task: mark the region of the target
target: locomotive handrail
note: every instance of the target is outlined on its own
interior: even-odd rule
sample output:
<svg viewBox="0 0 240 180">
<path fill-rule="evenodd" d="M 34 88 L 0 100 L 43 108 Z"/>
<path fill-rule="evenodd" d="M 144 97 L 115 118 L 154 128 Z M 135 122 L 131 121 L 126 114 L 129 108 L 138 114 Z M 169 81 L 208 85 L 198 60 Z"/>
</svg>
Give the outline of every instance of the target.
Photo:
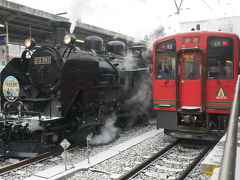
<svg viewBox="0 0 240 180">
<path fill-rule="evenodd" d="M 221 165 L 219 177 L 218 179 L 221 180 L 234 180 L 235 176 L 236 155 L 237 141 L 238 124 L 239 110 L 239 92 L 240 86 L 239 88 L 240 79 L 240 75 L 239 75 L 237 80 L 234 97 L 232 107 L 227 130 L 226 138 L 222 160 Z"/>
</svg>

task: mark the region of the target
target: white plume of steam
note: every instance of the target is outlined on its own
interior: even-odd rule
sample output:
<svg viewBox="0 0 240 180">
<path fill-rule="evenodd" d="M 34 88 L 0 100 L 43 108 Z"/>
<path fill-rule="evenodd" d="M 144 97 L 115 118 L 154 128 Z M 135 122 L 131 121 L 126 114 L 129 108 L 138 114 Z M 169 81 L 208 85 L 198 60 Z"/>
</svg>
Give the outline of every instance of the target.
<svg viewBox="0 0 240 180">
<path fill-rule="evenodd" d="M 123 61 L 123 66 L 125 70 L 131 70 L 135 68 L 136 69 L 137 68 L 136 63 L 136 61 L 134 61 L 134 57 L 132 56 L 127 56 L 125 61 Z"/>
<path fill-rule="evenodd" d="M 76 20 L 78 19 L 72 19 L 71 17 L 70 22 L 71 22 L 70 33 L 74 33 L 74 31 L 76 24 Z"/>
<path fill-rule="evenodd" d="M 68 3 L 70 3 L 69 18 L 70 23 L 71 21 L 70 33 L 74 33 L 74 30 L 76 25 L 76 21 L 81 21 L 81 17 L 90 13 L 94 13 L 94 2 L 91 0 L 86 1 L 84 0 L 72 0 Z"/>
<path fill-rule="evenodd" d="M 43 127 L 39 125 L 41 124 L 38 124 L 41 122 L 38 120 L 31 119 L 33 120 L 29 121 L 29 123 L 28 128 L 30 132 L 38 131 L 39 130 L 43 130 Z"/>
<path fill-rule="evenodd" d="M 90 144 L 94 145 L 105 144 L 106 144 L 110 142 L 115 139 L 120 132 L 120 130 L 119 128 L 115 126 L 115 121 L 116 123 L 117 118 L 115 114 L 113 114 L 112 117 L 108 118 L 105 123 L 104 126 L 102 126 L 100 130 L 100 134 L 94 135 L 90 142 Z"/>
</svg>

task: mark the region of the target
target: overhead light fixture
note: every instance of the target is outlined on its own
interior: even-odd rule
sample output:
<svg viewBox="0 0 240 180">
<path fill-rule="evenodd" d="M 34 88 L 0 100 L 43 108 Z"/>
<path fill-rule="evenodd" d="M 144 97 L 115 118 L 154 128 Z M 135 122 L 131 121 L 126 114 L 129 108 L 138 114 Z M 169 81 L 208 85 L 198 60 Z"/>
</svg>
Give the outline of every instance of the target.
<svg viewBox="0 0 240 180">
<path fill-rule="evenodd" d="M 4 24 L 0 24 L 0 28 L 1 26 L 2 28 L 6 26 Z"/>
</svg>

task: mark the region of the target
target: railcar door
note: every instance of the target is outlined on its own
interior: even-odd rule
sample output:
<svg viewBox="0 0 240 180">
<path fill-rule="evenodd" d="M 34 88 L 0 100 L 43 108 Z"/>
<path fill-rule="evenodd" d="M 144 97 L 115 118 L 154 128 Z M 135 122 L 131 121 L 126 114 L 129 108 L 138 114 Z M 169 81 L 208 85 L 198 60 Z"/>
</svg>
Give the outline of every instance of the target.
<svg viewBox="0 0 240 180">
<path fill-rule="evenodd" d="M 184 109 L 201 110 L 202 102 L 202 56 L 200 52 L 184 52 L 179 55 L 179 103 L 180 109 Z"/>
</svg>

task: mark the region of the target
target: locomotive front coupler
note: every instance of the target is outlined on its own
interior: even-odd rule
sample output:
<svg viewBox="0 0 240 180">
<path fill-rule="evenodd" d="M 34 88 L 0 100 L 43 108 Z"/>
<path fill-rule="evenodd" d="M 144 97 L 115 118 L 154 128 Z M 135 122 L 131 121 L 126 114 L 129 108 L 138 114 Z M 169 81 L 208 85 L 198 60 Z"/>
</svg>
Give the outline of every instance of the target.
<svg viewBox="0 0 240 180">
<path fill-rule="evenodd" d="M 182 119 L 181 121 L 188 124 L 192 124 L 194 126 L 197 119 L 197 116 L 186 114 L 188 115 L 184 115 L 183 114 Z"/>
</svg>

